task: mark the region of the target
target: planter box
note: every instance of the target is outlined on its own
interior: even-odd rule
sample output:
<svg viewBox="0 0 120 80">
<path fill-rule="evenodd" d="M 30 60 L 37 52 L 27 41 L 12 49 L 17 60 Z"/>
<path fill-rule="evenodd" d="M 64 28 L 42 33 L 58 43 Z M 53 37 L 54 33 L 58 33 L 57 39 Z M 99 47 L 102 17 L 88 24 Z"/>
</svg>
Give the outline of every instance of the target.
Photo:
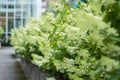
<svg viewBox="0 0 120 80">
<path fill-rule="evenodd" d="M 25 74 L 28 79 L 29 80 L 46 80 L 46 78 L 50 77 L 50 75 L 45 73 L 37 67 L 30 62 L 26 60 L 21 58 L 20 61 L 20 63 Z"/>
</svg>

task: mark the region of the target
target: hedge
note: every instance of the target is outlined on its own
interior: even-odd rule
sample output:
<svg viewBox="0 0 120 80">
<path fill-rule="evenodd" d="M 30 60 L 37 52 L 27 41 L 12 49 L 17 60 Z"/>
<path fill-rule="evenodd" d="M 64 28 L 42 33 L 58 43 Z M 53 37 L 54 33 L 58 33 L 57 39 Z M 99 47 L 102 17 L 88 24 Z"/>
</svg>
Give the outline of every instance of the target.
<svg viewBox="0 0 120 80">
<path fill-rule="evenodd" d="M 120 78 L 120 50 L 120 46 L 117 45 L 118 40 L 119 41 L 118 37 L 119 35 L 115 29 L 110 27 L 110 24 L 106 23 L 103 21 L 103 17 L 94 14 L 94 13 L 84 10 L 88 7 L 83 6 L 87 4 L 85 4 L 81 3 L 81 7 L 77 9 L 72 8 L 72 7 L 67 5 L 66 2 L 63 4 L 59 4 L 56 2 L 52 4 L 52 12 L 46 12 L 40 19 L 36 19 L 32 18 L 25 26 L 26 27 L 20 27 L 12 31 L 11 39 L 11 43 L 15 49 L 16 49 L 20 56 L 30 61 L 44 71 L 51 73 L 52 77 L 53 75 L 56 80 L 119 80 Z"/>
</svg>

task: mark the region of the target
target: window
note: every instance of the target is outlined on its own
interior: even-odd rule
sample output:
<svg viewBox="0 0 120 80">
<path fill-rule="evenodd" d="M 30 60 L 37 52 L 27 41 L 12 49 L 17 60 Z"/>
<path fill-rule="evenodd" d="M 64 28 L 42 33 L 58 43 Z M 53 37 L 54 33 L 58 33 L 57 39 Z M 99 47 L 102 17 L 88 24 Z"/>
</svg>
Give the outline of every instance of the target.
<svg viewBox="0 0 120 80">
<path fill-rule="evenodd" d="M 14 8 L 14 5 L 8 5 L 8 8 Z"/>
<path fill-rule="evenodd" d="M 16 18 L 20 18 L 21 14 L 21 12 L 16 12 Z"/>
<path fill-rule="evenodd" d="M 6 22 L 6 19 L 4 18 L 0 18 L 0 27 L 3 27 L 5 31 Z"/>
<path fill-rule="evenodd" d="M 6 8 L 6 5 L 4 4 L 0 4 L 0 8 Z"/>
<path fill-rule="evenodd" d="M 0 15 L 0 17 L 5 17 L 6 15 L 6 13 L 5 12 L 1 12 Z"/>
<path fill-rule="evenodd" d="M 8 13 L 8 17 L 13 17 L 14 15 L 14 13 Z"/>
<path fill-rule="evenodd" d="M 8 21 L 8 31 L 10 32 L 14 25 L 14 20 L 9 18 Z"/>
<path fill-rule="evenodd" d="M 16 19 L 16 27 L 22 26 L 21 25 L 21 19 Z"/>
</svg>

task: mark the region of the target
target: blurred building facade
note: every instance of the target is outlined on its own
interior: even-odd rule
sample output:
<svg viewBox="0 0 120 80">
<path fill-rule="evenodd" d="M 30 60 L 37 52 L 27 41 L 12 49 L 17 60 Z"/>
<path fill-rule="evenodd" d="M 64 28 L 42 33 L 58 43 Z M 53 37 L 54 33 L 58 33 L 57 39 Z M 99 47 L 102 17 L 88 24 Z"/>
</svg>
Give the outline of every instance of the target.
<svg viewBox="0 0 120 80">
<path fill-rule="evenodd" d="M 4 33 L 5 37 L 4 38 L 5 42 L 8 42 L 9 38 L 8 40 L 10 33 L 11 35 L 11 29 L 21 26 L 25 26 L 23 25 L 31 18 L 29 17 L 39 18 L 41 15 L 46 9 L 48 7 L 47 0 L 0 0 L 0 27 L 3 27 L 5 32 Z"/>
</svg>

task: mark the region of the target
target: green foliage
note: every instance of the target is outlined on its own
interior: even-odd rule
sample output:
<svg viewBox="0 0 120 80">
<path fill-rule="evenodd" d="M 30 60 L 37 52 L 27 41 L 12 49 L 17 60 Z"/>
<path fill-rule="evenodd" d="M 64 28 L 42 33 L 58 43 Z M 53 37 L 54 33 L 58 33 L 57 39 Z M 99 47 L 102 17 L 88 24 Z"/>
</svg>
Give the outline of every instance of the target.
<svg viewBox="0 0 120 80">
<path fill-rule="evenodd" d="M 26 58 L 26 59 L 30 60 L 32 59 L 31 54 L 36 53 L 34 54 L 42 55 L 42 56 L 49 53 L 50 50 L 49 49 L 50 45 L 49 47 L 49 42 L 50 41 L 46 40 L 49 35 L 48 33 L 49 33 L 48 31 L 50 30 L 49 26 L 50 25 L 45 23 L 48 21 L 49 21 L 51 20 L 46 17 L 45 20 L 43 19 L 45 18 L 42 19 L 43 21 L 34 19 L 31 19 L 31 21 L 29 21 L 29 23 L 24 26 L 26 27 L 19 27 L 19 29 L 17 29 L 17 28 L 12 31 L 13 32 L 11 36 L 11 44 L 15 46 L 14 47 L 17 51 L 17 52 L 21 54 L 21 56 Z M 45 48 L 46 46 L 46 48 L 48 51 L 46 51 Z M 51 14 L 48 15 L 51 16 Z M 46 20 L 47 18 L 47 21 L 45 21 Z M 45 24 L 47 25 L 42 25 Z M 45 51 L 47 52 L 44 52 Z"/>
<path fill-rule="evenodd" d="M 81 4 L 82 7 L 79 9 L 75 9 L 71 7 L 66 4 L 63 5 L 59 4 L 53 4 L 53 10 L 55 14 L 47 12 L 42 18 L 37 20 L 35 19 L 31 19 L 28 24 L 25 25 L 25 27 L 21 27 L 12 31 L 11 43 L 21 56 L 29 60 L 34 64 L 45 71 L 50 72 L 53 77 L 54 75 L 57 80 L 119 80 L 120 78 L 119 73 L 120 75 L 120 46 L 116 45 L 119 40 L 117 37 L 119 36 L 116 30 L 115 29 L 110 27 L 110 24 L 106 24 L 103 20 L 102 22 L 102 17 L 98 16 L 91 12 L 92 8 L 90 11 L 87 7 L 83 7 L 88 5 Z M 55 76 L 61 76 L 63 77 L 59 79 Z M 48 80 L 52 80 L 55 78 L 48 78 Z M 95 12 L 96 9 L 93 8 Z M 88 10 L 87 12 L 85 11 Z"/>
<path fill-rule="evenodd" d="M 103 17 L 103 20 L 108 23 L 109 21 L 111 23 L 111 27 L 115 27 L 113 28 L 117 29 L 117 30 L 120 35 L 120 0 L 88 0 L 88 1 L 90 4 L 91 10 L 94 12 L 96 13 L 94 14 L 98 13 L 102 15 L 103 15 L 104 19 Z"/>
<path fill-rule="evenodd" d="M 102 9 L 104 13 L 105 12 L 106 13 L 104 17 L 104 21 L 107 22 L 111 22 L 111 26 L 116 28 L 118 31 L 120 35 L 120 1 L 115 0 L 117 1 L 114 0 L 113 3 L 109 3 L 108 5 L 103 4 L 105 5 L 102 5 Z"/>
<path fill-rule="evenodd" d="M 3 33 L 4 32 L 2 27 L 0 27 L 0 37 Z"/>
</svg>

